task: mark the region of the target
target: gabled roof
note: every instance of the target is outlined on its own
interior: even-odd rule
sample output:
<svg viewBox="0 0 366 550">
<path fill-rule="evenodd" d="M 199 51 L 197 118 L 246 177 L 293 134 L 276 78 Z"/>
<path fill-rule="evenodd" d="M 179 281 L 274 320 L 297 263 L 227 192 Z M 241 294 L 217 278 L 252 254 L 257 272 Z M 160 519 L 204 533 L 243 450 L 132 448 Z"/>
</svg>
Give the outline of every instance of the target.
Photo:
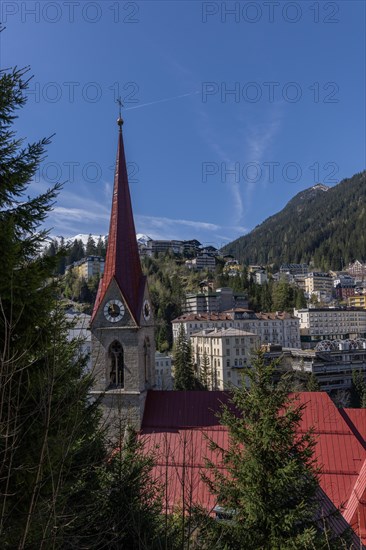
<svg viewBox="0 0 366 550">
<path fill-rule="evenodd" d="M 140 438 L 145 441 L 146 450 L 155 453 L 156 459 L 154 474 L 167 488 L 167 501 L 169 510 L 182 503 L 185 494 L 192 503 L 199 504 L 212 511 L 216 504 L 216 499 L 209 491 L 206 484 L 202 480 L 201 473 L 207 457 L 220 467 L 216 453 L 210 450 L 207 438 L 212 440 L 224 447 L 228 445 L 228 429 L 220 424 L 217 416 L 222 404 L 228 404 L 230 397 L 227 392 L 181 392 L 156 391 L 148 393 Z M 366 446 L 363 436 L 366 432 L 366 409 L 360 409 L 355 413 L 337 409 L 329 397 L 325 392 L 305 392 L 297 394 L 298 401 L 305 406 L 299 431 L 304 432 L 313 426 L 316 441 L 315 456 L 322 470 L 320 480 L 322 509 L 331 511 L 330 501 L 335 508 L 340 508 L 344 518 L 362 538 L 366 543 Z M 350 418 L 354 419 L 359 429 L 359 433 Z"/>
<path fill-rule="evenodd" d="M 138 250 L 128 179 L 122 132 L 122 120 L 118 119 L 119 129 L 118 144 L 111 213 L 107 252 L 103 277 L 100 282 L 92 316 L 92 322 L 113 278 L 115 279 L 133 317 L 138 322 L 140 312 L 145 279 L 142 273 Z"/>
</svg>

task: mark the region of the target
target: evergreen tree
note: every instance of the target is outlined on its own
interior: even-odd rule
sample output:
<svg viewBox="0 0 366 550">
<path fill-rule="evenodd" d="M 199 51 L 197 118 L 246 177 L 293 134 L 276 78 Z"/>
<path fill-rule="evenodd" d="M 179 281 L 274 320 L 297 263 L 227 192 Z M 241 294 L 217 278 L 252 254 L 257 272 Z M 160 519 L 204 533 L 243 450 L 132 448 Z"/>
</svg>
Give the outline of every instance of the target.
<svg viewBox="0 0 366 550">
<path fill-rule="evenodd" d="M 307 308 L 307 304 L 305 296 L 303 291 L 299 288 L 294 288 L 294 307 L 297 309 Z"/>
<path fill-rule="evenodd" d="M 310 392 L 315 392 L 320 391 L 320 388 L 319 383 L 316 377 L 313 373 L 311 373 L 308 379 L 306 387 L 306 390 Z"/>
<path fill-rule="evenodd" d="M 263 352 L 258 352 L 253 368 L 246 371 L 250 384 L 250 390 L 246 389 L 243 379 L 243 389 L 234 389 L 232 397 L 232 406 L 224 407 L 220 419 L 229 429 L 229 445 L 227 451 L 211 441 L 211 449 L 218 454 L 219 462 L 206 461 L 209 471 L 205 479 L 230 521 L 215 521 L 208 518 L 201 534 L 203 543 L 202 548 L 220 548 L 228 550 L 241 548 L 270 550 L 283 549 L 328 548 L 326 541 L 314 520 L 319 508 L 316 498 L 318 483 L 318 473 L 313 456 L 314 442 L 311 432 L 299 433 L 297 429 L 301 420 L 304 406 L 299 404 L 295 397 L 289 395 L 289 379 L 285 374 L 275 386 L 273 380 L 275 364 L 265 365 Z M 224 464 L 226 472 L 221 471 Z"/>
<path fill-rule="evenodd" d="M 85 251 L 83 243 L 80 239 L 75 239 L 69 249 L 69 253 L 67 259 L 67 265 L 70 265 L 77 261 L 81 260 L 85 255 Z"/>
<path fill-rule="evenodd" d="M 202 358 L 202 364 L 200 370 L 200 379 L 203 389 L 208 390 L 210 387 L 211 378 L 210 373 L 210 364 L 209 359 L 207 355 L 206 350 L 204 350 Z"/>
<path fill-rule="evenodd" d="M 362 408 L 366 408 L 366 385 L 365 378 L 363 372 L 359 371 L 353 371 L 352 376 L 352 386 L 351 390 L 354 406 Z"/>
<path fill-rule="evenodd" d="M 52 548 L 58 546 L 72 514 L 69 501 L 70 489 L 77 480 L 81 469 L 103 456 L 103 446 L 97 431 L 99 415 L 96 405 L 88 402 L 88 393 L 92 382 L 89 376 L 82 375 L 86 359 L 79 359 L 78 343 L 67 341 L 67 326 L 56 302 L 57 290 L 53 281 L 58 255 L 40 255 L 48 234 L 41 227 L 60 189 L 60 184 L 33 198 L 28 197 L 27 190 L 49 143 L 48 138 L 24 147 L 12 129 L 17 109 L 25 104 L 26 70 L 0 71 L 0 175 L 1 179 L 0 200 L 0 251 L 2 262 L 0 273 L 0 521 L 0 538 L 2 548 Z"/>
<path fill-rule="evenodd" d="M 97 247 L 95 241 L 92 236 L 93 235 L 89 234 L 86 246 L 85 252 L 86 256 L 92 256 L 96 255 L 97 251 Z"/>
<path fill-rule="evenodd" d="M 193 367 L 191 345 L 185 333 L 183 324 L 181 324 L 179 330 L 178 336 L 175 344 L 173 353 L 174 365 L 174 390 L 195 390 L 196 384 Z"/>
<path fill-rule="evenodd" d="M 79 506 L 79 513 L 76 517 L 68 540 L 69 548 L 118 549 L 139 550 L 145 548 L 151 549 L 174 548 L 173 541 L 168 541 L 169 535 L 166 528 L 162 511 L 161 487 L 151 474 L 154 464 L 154 457 L 144 452 L 142 443 L 138 440 L 134 431 L 127 427 L 125 434 L 121 434 L 121 445 L 105 463 L 100 465 L 96 470 L 96 481 L 93 492 L 93 498 L 85 507 Z M 83 494 L 85 480 L 83 479 L 74 495 L 74 499 L 78 500 L 79 494 Z M 162 542 L 166 541 L 167 547 Z"/>
<path fill-rule="evenodd" d="M 276 311 L 284 311 L 292 307 L 292 297 L 291 288 L 287 281 L 282 279 L 274 284 L 272 293 L 273 309 Z"/>
<path fill-rule="evenodd" d="M 101 236 L 100 235 L 96 246 L 96 253 L 98 256 L 105 257 L 106 255 L 106 248 L 105 243 Z"/>
</svg>

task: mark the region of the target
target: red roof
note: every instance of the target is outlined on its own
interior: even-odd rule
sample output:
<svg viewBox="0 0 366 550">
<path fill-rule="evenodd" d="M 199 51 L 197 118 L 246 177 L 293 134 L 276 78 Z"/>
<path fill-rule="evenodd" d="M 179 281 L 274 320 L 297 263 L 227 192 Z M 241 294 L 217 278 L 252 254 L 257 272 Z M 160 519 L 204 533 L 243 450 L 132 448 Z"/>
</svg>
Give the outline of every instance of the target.
<svg viewBox="0 0 366 550">
<path fill-rule="evenodd" d="M 174 319 L 171 323 L 178 323 L 190 321 L 227 321 L 225 320 L 233 321 L 235 312 L 240 313 L 247 312 L 253 316 L 247 320 L 278 320 L 291 319 L 296 320 L 298 318 L 286 312 L 255 312 L 251 310 L 242 308 L 235 308 L 219 313 L 215 312 L 205 313 L 186 313 Z"/>
<path fill-rule="evenodd" d="M 168 508 L 171 510 L 188 496 L 191 503 L 201 504 L 211 511 L 216 504 L 216 499 L 209 491 L 206 484 L 201 480 L 201 473 L 206 457 L 217 463 L 217 455 L 208 448 L 207 437 L 225 447 L 228 443 L 228 432 L 226 427 L 220 425 L 217 415 L 222 403 L 228 403 L 229 395 L 225 392 L 181 392 L 155 391 L 148 393 L 140 437 L 145 441 L 146 450 L 154 452 L 156 456 L 155 476 L 161 479 L 167 490 Z M 355 413 L 338 409 L 325 392 L 304 392 L 297 395 L 300 402 L 305 405 L 300 429 L 300 433 L 313 427 L 316 441 L 315 456 L 322 469 L 320 485 L 325 496 L 321 499 L 323 508 L 329 510 L 328 498 L 336 508 L 340 508 L 344 517 L 366 543 L 366 445 L 353 426 L 350 416 L 357 420 L 357 424 L 366 427 L 366 409 L 360 409 Z"/>
<path fill-rule="evenodd" d="M 145 278 L 142 273 L 137 244 L 128 179 L 121 124 L 120 123 L 113 194 L 108 243 L 104 274 L 100 282 L 92 316 L 92 321 L 102 301 L 113 278 L 115 279 L 134 318 L 138 322 L 145 282 Z"/>
</svg>

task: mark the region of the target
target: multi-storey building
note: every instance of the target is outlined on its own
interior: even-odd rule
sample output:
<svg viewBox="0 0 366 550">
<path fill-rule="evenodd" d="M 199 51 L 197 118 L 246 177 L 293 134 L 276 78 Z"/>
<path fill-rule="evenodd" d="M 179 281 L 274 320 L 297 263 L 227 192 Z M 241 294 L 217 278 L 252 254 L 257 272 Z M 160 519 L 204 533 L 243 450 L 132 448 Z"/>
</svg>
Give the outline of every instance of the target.
<svg viewBox="0 0 366 550">
<path fill-rule="evenodd" d="M 104 258 L 99 256 L 88 256 L 74 263 L 70 266 L 68 266 L 67 270 L 71 269 L 77 274 L 79 278 L 83 278 L 87 281 L 94 276 L 102 276 L 104 272 L 104 268 L 105 262 Z"/>
<path fill-rule="evenodd" d="M 329 393 L 335 390 L 345 389 L 348 390 L 352 388 L 353 374 L 356 371 L 362 372 L 364 377 L 366 376 L 366 339 L 359 339 L 357 340 L 334 340 L 336 341 L 325 340 L 317 344 L 315 350 L 283 350 L 283 364 L 290 367 L 295 370 L 308 372 L 314 374 L 319 384 L 321 390 Z"/>
<path fill-rule="evenodd" d="M 254 282 L 259 285 L 261 285 L 265 284 L 268 280 L 267 272 L 264 270 L 260 270 L 262 271 L 256 271 L 254 274 Z"/>
<path fill-rule="evenodd" d="M 311 272 L 306 276 L 304 280 L 305 284 L 305 292 L 310 296 L 316 292 L 324 293 L 330 295 L 332 294 L 333 286 L 333 282 L 332 278 L 328 273 L 318 272 Z"/>
<path fill-rule="evenodd" d="M 210 271 L 214 271 L 216 267 L 216 261 L 214 256 L 203 253 L 205 254 L 200 254 L 195 258 L 186 261 L 185 264 L 189 269 L 193 269 L 199 271 L 205 270 Z"/>
<path fill-rule="evenodd" d="M 288 273 L 294 276 L 297 275 L 307 275 L 309 270 L 309 268 L 307 264 L 282 264 L 280 267 L 280 273 Z"/>
<path fill-rule="evenodd" d="M 337 274 L 333 279 L 333 283 L 334 287 L 333 292 L 334 296 L 339 300 L 347 300 L 347 298 L 354 295 L 355 291 L 355 282 L 354 278 L 347 274 Z"/>
<path fill-rule="evenodd" d="M 357 259 L 354 263 L 350 263 L 347 269 L 348 273 L 354 277 L 358 279 L 363 279 L 366 275 L 366 263 L 361 262 Z"/>
<path fill-rule="evenodd" d="M 150 256 L 156 253 L 167 254 L 165 253 L 180 254 L 178 255 L 188 254 L 197 255 L 201 250 L 201 243 L 196 240 L 183 241 L 185 240 L 150 240 L 145 244 L 139 246 L 140 250 L 140 255 L 146 255 Z M 217 250 L 212 247 L 209 247 L 210 251 L 206 253 L 213 256 L 212 250 Z"/>
<path fill-rule="evenodd" d="M 173 329 L 173 338 L 177 338 L 180 325 L 182 324 L 186 333 L 189 337 L 196 332 L 206 329 L 234 328 L 256 334 L 259 338 L 259 344 L 265 344 L 270 343 L 292 348 L 300 348 L 300 340 L 299 319 L 296 317 L 286 312 L 260 313 L 256 313 L 250 310 L 241 308 L 236 308 L 229 311 L 218 313 L 192 314 L 193 313 L 183 315 L 172 321 Z"/>
<path fill-rule="evenodd" d="M 164 254 L 170 252 L 176 254 L 183 254 L 184 250 L 184 241 L 174 240 L 153 240 L 149 243 L 151 246 L 152 254 L 157 253 L 162 253 Z"/>
<path fill-rule="evenodd" d="M 366 309 L 366 295 L 364 294 L 358 294 L 356 295 L 350 296 L 347 298 L 348 306 L 350 307 L 354 307 Z"/>
<path fill-rule="evenodd" d="M 251 265 L 248 269 L 248 280 L 251 280 L 257 284 L 261 285 L 267 282 L 268 278 L 267 273 L 264 267 L 260 266 Z"/>
<path fill-rule="evenodd" d="M 223 273 L 231 277 L 234 276 L 238 276 L 242 272 L 242 268 L 238 261 L 235 259 L 230 259 L 228 260 L 227 260 L 223 269 Z"/>
<path fill-rule="evenodd" d="M 259 344 L 259 338 L 253 333 L 233 328 L 222 328 L 218 329 L 205 330 L 197 332 L 191 336 L 192 350 L 196 372 L 199 377 L 202 373 L 202 368 L 206 359 L 208 374 L 208 388 L 211 390 L 222 390 L 231 385 L 240 386 L 242 382 L 242 372 L 243 368 L 250 365 L 252 355 Z"/>
<path fill-rule="evenodd" d="M 173 390 L 172 369 L 172 359 L 170 355 L 164 354 L 160 352 L 155 352 L 155 374 L 156 390 Z"/>
<path fill-rule="evenodd" d="M 226 287 L 219 288 L 215 291 L 202 292 L 198 293 L 190 293 L 186 295 L 185 309 L 185 313 L 192 313 L 196 314 L 199 313 L 222 312 L 234 308 L 248 308 L 248 301 L 246 295 L 239 293 L 234 293 L 232 288 Z"/>
<path fill-rule="evenodd" d="M 304 309 L 294 310 L 295 315 L 299 318 L 300 323 L 301 345 L 304 348 L 314 348 L 319 341 L 324 340 L 333 340 L 366 337 L 366 310 L 354 308 L 345 309 L 337 308 L 314 308 L 312 309 Z"/>
</svg>

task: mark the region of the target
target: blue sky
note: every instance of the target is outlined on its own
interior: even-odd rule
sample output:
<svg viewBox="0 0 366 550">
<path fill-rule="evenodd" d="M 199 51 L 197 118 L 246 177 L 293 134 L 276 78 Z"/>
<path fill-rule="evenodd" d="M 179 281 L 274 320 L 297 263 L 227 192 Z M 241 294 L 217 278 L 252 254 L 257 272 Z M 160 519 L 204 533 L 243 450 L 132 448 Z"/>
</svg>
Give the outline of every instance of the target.
<svg viewBox="0 0 366 550">
<path fill-rule="evenodd" d="M 361 1 L 235 2 L 165 1 L 121 2 L 117 0 L 89 1 L 35 1 L 19 2 L 2 0 L 1 18 L 7 28 L 1 35 L 1 67 L 30 65 L 33 76 L 28 102 L 16 123 L 18 134 L 30 142 L 47 135 L 56 134 L 31 189 L 35 194 L 59 179 L 66 182 L 47 224 L 55 235 L 71 236 L 80 233 L 105 234 L 108 230 L 117 135 L 115 98 L 121 95 L 124 102 L 124 136 L 137 231 L 155 238 L 192 238 L 219 246 L 243 234 L 283 207 L 294 194 L 318 182 L 331 185 L 365 168 L 365 3 Z"/>
</svg>

